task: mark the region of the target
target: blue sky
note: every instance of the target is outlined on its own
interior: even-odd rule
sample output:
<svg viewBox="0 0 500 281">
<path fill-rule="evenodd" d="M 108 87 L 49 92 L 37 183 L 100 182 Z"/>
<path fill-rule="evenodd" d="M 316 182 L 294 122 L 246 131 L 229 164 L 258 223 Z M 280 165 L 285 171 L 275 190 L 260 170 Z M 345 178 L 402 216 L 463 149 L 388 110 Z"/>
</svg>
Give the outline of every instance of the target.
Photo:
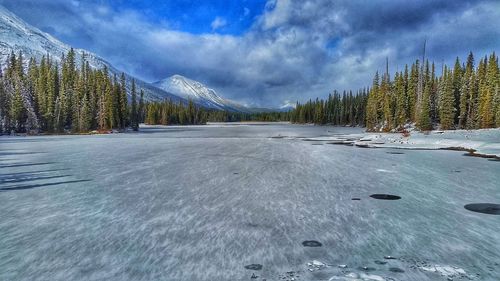
<svg viewBox="0 0 500 281">
<path fill-rule="evenodd" d="M 419 57 L 423 41 L 427 40 L 429 58 L 437 63 L 452 63 L 457 56 L 464 59 L 470 50 L 478 57 L 494 51 L 500 52 L 500 1 L 496 0 L 369 0 L 283 0 L 207 1 L 71 0 L 0 0 L 1 4 L 31 24 L 53 35 L 65 43 L 94 52 L 109 61 L 118 68 L 149 82 L 160 80 L 175 74 L 180 74 L 207 84 L 225 97 L 254 106 L 279 106 L 286 103 L 327 96 L 333 90 L 356 89 L 370 85 L 374 72 L 383 69 L 388 56 L 391 71 L 402 68 Z"/>
<path fill-rule="evenodd" d="M 214 32 L 224 34 L 240 35 L 250 28 L 256 16 L 260 15 L 264 11 L 266 0 L 228 1 L 215 0 L 213 1 L 193 1 L 189 0 L 167 1 L 142 1 L 138 0 L 126 1 L 122 0 L 118 1 L 107 1 L 100 1 L 100 3 L 118 11 L 123 10 L 136 10 L 141 12 L 151 21 L 160 24 L 167 22 L 171 28 L 195 34 L 209 33 Z M 214 29 L 213 22 L 220 22 Z"/>
</svg>

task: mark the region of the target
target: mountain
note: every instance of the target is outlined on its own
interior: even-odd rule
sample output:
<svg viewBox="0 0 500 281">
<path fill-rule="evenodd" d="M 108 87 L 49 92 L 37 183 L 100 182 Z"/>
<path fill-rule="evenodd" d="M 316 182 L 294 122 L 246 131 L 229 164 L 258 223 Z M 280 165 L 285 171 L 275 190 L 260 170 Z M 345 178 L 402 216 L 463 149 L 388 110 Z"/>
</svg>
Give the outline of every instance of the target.
<svg viewBox="0 0 500 281">
<path fill-rule="evenodd" d="M 32 57 L 36 58 L 38 62 L 43 56 L 48 54 L 54 60 L 59 62 L 64 54 L 66 54 L 72 48 L 68 45 L 63 43 L 52 36 L 28 24 L 8 10 L 0 5 L 0 67 L 4 68 L 11 53 L 12 52 L 16 53 L 22 52 L 26 62 Z M 125 73 L 127 82 L 127 88 L 130 88 L 132 79 L 135 79 L 137 88 L 143 90 L 145 94 L 145 99 L 149 101 L 168 99 L 175 101 L 186 100 L 153 86 L 146 82 Z M 81 49 L 75 49 L 77 56 L 77 62 L 81 61 L 81 54 L 85 52 L 85 57 L 92 68 L 101 69 L 106 66 L 111 74 L 121 75 L 122 71 L 120 71 L 114 67 L 107 61 L 92 53 Z"/>
<path fill-rule="evenodd" d="M 215 90 L 209 88 L 203 84 L 180 75 L 174 75 L 163 80 L 154 83 L 151 85 L 158 87 L 158 88 L 188 100 L 190 100 L 207 108 L 221 110 L 225 110 L 243 112 L 249 112 L 252 110 L 240 104 L 223 98 L 218 95 Z"/>
<path fill-rule="evenodd" d="M 30 58 L 34 58 L 40 61 L 43 56 L 49 55 L 52 60 L 59 62 L 61 61 L 63 54 L 67 54 L 71 47 L 50 35 L 27 23 L 1 5 L 0 6 L 0 67 L 4 69 L 9 57 L 12 52 L 17 53 L 22 52 L 26 65 Z M 146 101 L 157 101 L 168 99 L 177 102 L 181 101 L 186 103 L 190 99 L 198 105 L 210 109 L 225 110 L 239 112 L 253 112 L 270 111 L 265 109 L 251 108 L 223 98 L 218 95 L 215 90 L 209 88 L 201 83 L 179 75 L 175 75 L 152 84 L 146 82 L 125 73 L 127 84 L 127 89 L 131 89 L 131 82 L 134 78 L 137 88 L 144 91 Z M 93 68 L 100 69 L 107 67 L 110 74 L 121 75 L 122 71 L 119 70 L 102 58 L 91 52 L 81 49 L 75 49 L 77 63 L 81 62 L 82 54 L 85 54 L 85 58 Z"/>
</svg>

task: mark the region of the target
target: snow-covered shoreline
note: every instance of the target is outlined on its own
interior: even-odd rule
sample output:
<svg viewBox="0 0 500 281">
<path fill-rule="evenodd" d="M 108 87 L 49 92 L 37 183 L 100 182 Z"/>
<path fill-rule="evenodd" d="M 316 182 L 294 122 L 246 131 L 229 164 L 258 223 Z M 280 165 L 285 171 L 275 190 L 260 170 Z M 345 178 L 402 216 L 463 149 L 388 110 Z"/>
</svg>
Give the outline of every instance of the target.
<svg viewBox="0 0 500 281">
<path fill-rule="evenodd" d="M 406 135 L 399 133 L 365 133 L 357 134 L 337 135 L 330 137 L 310 138 L 307 140 L 319 140 L 328 141 L 332 144 L 345 144 L 369 148 L 384 148 L 426 150 L 439 150 L 441 149 L 467 151 L 472 156 L 479 156 L 500 159 L 500 129 L 481 129 L 479 130 L 457 130 L 437 131 L 423 132 L 413 131 Z"/>
</svg>

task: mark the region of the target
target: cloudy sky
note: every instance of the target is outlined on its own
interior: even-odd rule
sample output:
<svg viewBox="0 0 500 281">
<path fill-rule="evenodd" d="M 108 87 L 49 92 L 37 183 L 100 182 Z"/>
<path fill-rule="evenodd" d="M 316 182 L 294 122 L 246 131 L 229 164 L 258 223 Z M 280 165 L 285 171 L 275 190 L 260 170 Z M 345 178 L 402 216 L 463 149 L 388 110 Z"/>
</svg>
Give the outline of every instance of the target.
<svg viewBox="0 0 500 281">
<path fill-rule="evenodd" d="M 403 68 L 405 63 L 410 63 L 420 55 L 423 42 L 427 39 L 429 57 L 437 63 L 452 62 L 456 56 L 464 58 L 471 49 L 478 57 L 495 50 L 500 53 L 500 1 L 496 0 L 426 0 L 316 0 L 312 1 L 304 0 L 176 0 L 166 1 L 144 0 L 0 0 L 1 4 L 31 24 L 53 35 L 65 43 L 97 53 L 117 67 L 146 81 L 153 82 L 175 74 L 180 74 L 207 84 L 225 97 L 254 106 L 279 106 L 287 102 L 327 96 L 332 90 L 355 89 L 369 85 L 375 71 L 385 69 L 385 57 L 389 58 L 391 72 Z"/>
</svg>

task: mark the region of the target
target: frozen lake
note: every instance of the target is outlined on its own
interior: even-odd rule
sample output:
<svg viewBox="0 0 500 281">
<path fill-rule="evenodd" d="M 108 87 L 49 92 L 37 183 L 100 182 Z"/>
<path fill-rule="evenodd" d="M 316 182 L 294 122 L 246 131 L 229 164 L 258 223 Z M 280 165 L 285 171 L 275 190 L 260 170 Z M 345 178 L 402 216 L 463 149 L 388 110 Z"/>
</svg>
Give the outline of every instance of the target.
<svg viewBox="0 0 500 281">
<path fill-rule="evenodd" d="M 328 144 L 324 141 L 311 141 L 303 138 L 320 138 L 348 133 L 360 133 L 362 129 L 291 125 L 287 124 L 231 125 L 214 124 L 206 126 L 142 128 L 140 133 L 86 136 L 0 137 L 0 280 L 315 280 L 500 280 L 500 216 L 467 211 L 463 205 L 474 203 L 500 203 L 500 162 L 463 156 L 463 152 L 398 150 L 385 148 L 373 149 Z M 388 194 L 400 196 L 401 200 L 379 200 L 371 198 L 371 194 Z"/>
</svg>

